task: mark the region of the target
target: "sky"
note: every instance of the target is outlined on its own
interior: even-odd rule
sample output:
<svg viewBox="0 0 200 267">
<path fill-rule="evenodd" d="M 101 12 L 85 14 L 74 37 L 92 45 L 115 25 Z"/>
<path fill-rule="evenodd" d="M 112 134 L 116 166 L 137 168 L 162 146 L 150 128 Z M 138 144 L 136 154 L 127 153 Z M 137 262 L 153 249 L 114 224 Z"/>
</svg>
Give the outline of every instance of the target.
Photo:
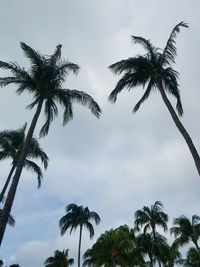
<svg viewBox="0 0 200 267">
<path fill-rule="evenodd" d="M 0 256 L 7 265 L 17 262 L 22 266 L 31 267 L 42 266 L 45 259 L 53 254 L 56 249 L 62 250 L 68 248 L 70 257 L 77 258 L 78 232 L 73 232 L 71 236 L 67 233 L 61 237 L 57 221 L 65 214 L 65 207 L 71 203 L 87 206 L 101 216 L 101 224 L 94 226 L 95 236 L 91 241 L 86 230 L 83 234 L 82 252 L 90 248 L 94 241 L 105 231 L 123 224 L 133 225 L 135 211 L 158 200 L 163 203 L 165 212 L 169 214 L 169 226 L 174 218 L 184 214 L 190 218 L 194 214 L 199 214 L 200 179 L 187 146 L 174 124 L 158 92 L 153 93 L 136 114 L 132 114 L 132 109 L 142 95 L 142 88 L 121 92 L 115 104 L 108 103 L 108 97 L 120 77 L 114 76 L 108 68 L 110 64 L 144 52 L 142 48 L 131 43 L 131 35 L 139 35 L 151 40 L 155 46 L 163 48 L 174 26 L 181 21 L 186 21 L 189 25 L 189 29 L 182 29 L 177 38 L 178 54 L 174 68 L 180 73 L 180 89 L 184 115 L 181 120 L 191 136 L 198 150 L 200 149 L 199 101 L 200 97 L 199 82 L 199 67 L 200 19 L 199 15 L 200 5 L 199 0 L 184 1 L 180 0 L 65 0 L 23 0 L 13 1 L 1 1 L 0 31 L 1 35 L 0 50 L 0 60 L 17 62 L 28 69 L 29 63 L 20 48 L 20 40 L 46 55 L 52 54 L 57 44 L 62 44 L 62 57 L 79 65 L 81 69 L 78 76 L 69 75 L 64 87 L 68 88 L 82 90 L 90 94 L 101 106 L 102 114 L 100 119 L 95 118 L 86 108 L 74 105 L 74 119 L 63 128 L 62 123 L 62 112 L 60 108 L 59 117 L 52 123 L 48 136 L 38 140 L 50 159 L 49 166 L 44 175 L 41 189 L 37 190 L 37 179 L 32 173 L 23 171 L 12 211 L 16 224 L 15 228 L 7 227 L 0 251 Z M 0 130 L 20 128 L 25 122 L 30 122 L 35 110 L 30 111 L 25 108 L 32 100 L 32 96 L 27 94 L 19 97 L 15 92 L 16 86 L 0 87 Z M 2 186 L 9 171 L 11 161 L 0 162 L 0 186 Z M 44 119 L 42 115 L 35 132 L 36 138 Z M 169 95 L 171 103 L 175 105 L 175 100 Z M 0 76 L 7 75 L 6 71 L 1 71 Z"/>
</svg>

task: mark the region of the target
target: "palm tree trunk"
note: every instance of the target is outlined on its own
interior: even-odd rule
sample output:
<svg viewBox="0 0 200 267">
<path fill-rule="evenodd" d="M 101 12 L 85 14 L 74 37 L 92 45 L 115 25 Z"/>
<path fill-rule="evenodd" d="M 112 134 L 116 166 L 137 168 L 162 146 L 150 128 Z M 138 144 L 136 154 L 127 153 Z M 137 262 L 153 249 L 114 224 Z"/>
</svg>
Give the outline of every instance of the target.
<svg viewBox="0 0 200 267">
<path fill-rule="evenodd" d="M 11 178 L 16 166 L 14 163 L 10 171 L 6 181 L 2 190 L 0 194 L 0 201 L 1 203 L 3 199 L 8 186 L 10 182 Z"/>
<path fill-rule="evenodd" d="M 175 111 L 167 97 L 165 91 L 164 91 L 162 83 L 160 83 L 159 87 L 162 98 L 168 109 L 173 119 L 175 124 L 185 140 L 193 157 L 199 176 L 200 174 L 200 158 L 198 153 L 193 143 L 191 138 L 181 122 L 178 117 Z"/>
<path fill-rule="evenodd" d="M 80 262 L 81 250 L 81 246 L 82 232 L 82 225 L 80 225 L 79 241 L 78 254 L 78 267 L 80 267 Z"/>
<path fill-rule="evenodd" d="M 18 184 L 22 171 L 24 165 L 24 161 L 26 157 L 29 147 L 37 121 L 39 117 L 42 107 L 43 103 L 43 99 L 41 98 L 38 103 L 38 105 L 36 111 L 34 115 L 24 143 L 22 151 L 17 165 L 16 169 L 6 200 L 2 211 L 2 215 L 0 218 L 0 245 L 1 245 L 5 231 L 8 220 L 10 214 L 17 188 Z"/>
</svg>

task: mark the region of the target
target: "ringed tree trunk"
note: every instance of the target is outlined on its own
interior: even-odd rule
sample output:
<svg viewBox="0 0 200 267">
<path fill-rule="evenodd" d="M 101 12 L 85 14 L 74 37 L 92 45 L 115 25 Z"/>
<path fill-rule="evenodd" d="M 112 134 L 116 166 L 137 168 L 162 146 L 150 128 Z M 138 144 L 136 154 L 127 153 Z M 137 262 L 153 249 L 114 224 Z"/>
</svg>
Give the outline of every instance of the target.
<svg viewBox="0 0 200 267">
<path fill-rule="evenodd" d="M 193 158 L 199 175 L 200 175 L 200 158 L 198 153 L 196 149 L 190 136 L 181 122 L 178 117 L 173 107 L 167 97 L 163 87 L 162 82 L 160 82 L 159 85 L 160 92 L 163 100 L 167 107 L 170 113 L 175 124 L 185 140 L 188 146 Z"/>
<path fill-rule="evenodd" d="M 33 134 L 35 128 L 37 123 L 37 121 L 41 112 L 42 107 L 44 99 L 42 98 L 38 101 L 38 105 L 36 111 L 34 115 L 29 129 L 24 143 L 23 147 L 15 172 L 5 203 L 2 211 L 2 215 L 0 218 L 0 245 L 1 245 L 5 231 L 9 216 L 11 211 L 15 196 L 18 184 L 22 171 L 24 165 L 24 161 L 26 157 L 29 147 Z"/>
<path fill-rule="evenodd" d="M 16 166 L 16 164 L 13 164 L 13 165 L 10 171 L 6 181 L 2 190 L 0 194 L 0 202 L 2 202 L 6 191 L 11 179 L 11 178 Z"/>
<path fill-rule="evenodd" d="M 78 267 L 80 267 L 80 261 L 81 251 L 81 247 L 82 233 L 82 227 L 84 226 L 80 225 L 79 239 L 78 253 Z"/>
</svg>

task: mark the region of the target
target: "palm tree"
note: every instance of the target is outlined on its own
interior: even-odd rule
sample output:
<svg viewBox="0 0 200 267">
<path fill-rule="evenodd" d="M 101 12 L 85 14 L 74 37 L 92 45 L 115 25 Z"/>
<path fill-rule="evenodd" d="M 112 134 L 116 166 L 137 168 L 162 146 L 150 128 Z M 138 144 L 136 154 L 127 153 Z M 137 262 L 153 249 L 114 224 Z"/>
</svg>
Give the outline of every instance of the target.
<svg viewBox="0 0 200 267">
<path fill-rule="evenodd" d="M 68 212 L 60 219 L 59 224 L 61 232 L 61 235 L 64 235 L 66 231 L 70 228 L 70 235 L 72 231 L 72 230 L 76 230 L 78 226 L 80 230 L 79 232 L 79 236 L 78 257 L 78 267 L 80 267 L 81 244 L 83 226 L 84 227 L 89 231 L 90 237 L 91 239 L 94 235 L 94 229 L 92 224 L 91 221 L 94 221 L 97 225 L 100 221 L 100 218 L 98 214 L 94 211 L 90 211 L 88 207 L 79 206 L 73 203 L 69 204 L 66 208 L 66 212 Z"/>
<path fill-rule="evenodd" d="M 175 243 L 176 241 L 177 245 L 182 246 L 187 244 L 191 241 L 193 242 L 197 250 L 200 252 L 200 249 L 198 244 L 198 240 L 200 236 L 200 217 L 196 215 L 194 215 L 193 214 L 191 222 L 186 216 L 181 216 L 177 218 L 175 218 L 173 223 L 174 225 L 170 230 L 173 235 L 174 233 L 175 239 L 176 237 Z"/>
<path fill-rule="evenodd" d="M 73 265 L 74 261 L 74 259 L 73 258 L 69 258 L 68 254 L 69 250 L 67 249 L 62 251 L 57 250 L 54 252 L 54 256 L 52 256 L 46 259 L 44 263 L 45 267 L 67 267 L 71 265 Z"/>
<path fill-rule="evenodd" d="M 172 243 L 171 247 L 170 245 L 166 245 L 163 250 L 163 254 L 161 258 L 162 258 L 163 266 L 166 267 L 174 267 L 174 265 L 180 261 L 181 261 L 181 255 L 180 251 L 179 251 L 176 243 Z"/>
<path fill-rule="evenodd" d="M 122 266 L 126 267 L 139 266 L 144 266 L 144 260 L 141 252 L 136 245 L 135 240 L 135 236 L 133 230 L 128 227 L 129 226 L 124 225 L 114 229 L 107 231 L 100 236 L 92 247 L 92 248 L 87 250 L 84 254 L 84 261 L 83 266 L 104 266 L 111 267 Z"/>
<path fill-rule="evenodd" d="M 22 149 L 25 138 L 26 123 L 25 125 L 17 130 L 9 130 L 1 131 L 0 134 L 0 160 L 8 159 L 12 159 L 11 166 L 12 166 L 6 181 L 2 190 L 0 194 L 0 203 L 3 199 L 6 191 L 14 171 L 17 165 Z M 48 157 L 44 151 L 41 148 L 37 140 L 33 137 L 32 136 L 31 142 L 26 158 L 24 162 L 24 167 L 31 170 L 37 174 L 38 182 L 38 187 L 40 187 L 41 183 L 42 176 L 42 172 L 39 166 L 34 162 L 30 159 L 35 159 L 39 158 L 43 164 L 46 171 L 48 164 Z"/>
<path fill-rule="evenodd" d="M 142 97 L 134 107 L 133 112 L 136 112 L 144 101 L 148 99 L 152 91 L 156 90 L 160 92 L 162 98 L 175 124 L 185 140 L 189 148 L 192 155 L 199 175 L 200 175 L 200 158 L 191 138 L 181 122 L 178 115 L 183 116 L 183 110 L 180 95 L 178 81 L 178 72 L 172 68 L 171 64 L 175 63 L 175 57 L 177 53 L 175 38 L 180 31 L 180 27 L 188 27 L 187 23 L 181 22 L 173 28 L 173 29 L 165 47 L 163 50 L 152 45 L 150 41 L 142 37 L 132 36 L 132 40 L 136 43 L 142 45 L 147 52 L 146 54 L 133 57 L 117 62 L 108 67 L 116 74 L 123 74 L 123 77 L 118 82 L 115 88 L 111 93 L 109 97 L 109 101 L 116 102 L 118 93 L 119 93 L 126 88 L 129 90 L 138 86 L 142 86 L 146 88 Z M 168 93 L 175 97 L 177 101 L 176 110 L 177 108 L 178 116 L 167 96 Z"/>
<path fill-rule="evenodd" d="M 141 252 L 146 256 L 148 256 L 149 260 L 149 261 L 146 262 L 147 266 L 151 266 L 151 267 L 155 266 L 156 263 L 157 261 L 160 266 L 163 259 L 163 252 L 164 252 L 167 245 L 166 240 L 166 238 L 158 233 L 155 234 L 155 236 L 153 236 L 153 233 L 142 233 L 137 236 L 137 245 Z"/>
<path fill-rule="evenodd" d="M 16 63 L 12 62 L 6 62 L 0 61 L 0 68 L 11 71 L 12 76 L 0 78 L 0 86 L 6 86 L 10 84 L 16 84 L 18 88 L 16 93 L 21 94 L 26 91 L 33 94 L 34 101 L 27 107 L 31 109 L 36 107 L 36 110 L 30 125 L 15 172 L 11 186 L 3 209 L 3 213 L 0 219 L 0 244 L 1 244 L 5 230 L 7 221 L 12 207 L 18 184 L 25 160 L 38 119 L 44 105 L 44 112 L 46 120 L 40 131 L 40 136 L 44 136 L 48 133 L 50 125 L 53 120 L 58 114 L 58 109 L 55 103 L 59 103 L 64 108 L 63 119 L 63 123 L 64 125 L 73 118 L 72 104 L 75 102 L 84 106 L 88 107 L 95 116 L 99 117 L 101 111 L 98 105 L 91 96 L 82 91 L 66 89 L 63 88 L 63 84 L 66 79 L 67 74 L 71 71 L 77 73 L 79 69 L 79 66 L 68 61 L 61 59 L 61 45 L 58 45 L 52 56 L 44 56 L 29 46 L 22 42 L 21 47 L 24 52 L 26 57 L 30 59 L 31 67 L 29 71 L 27 71 Z"/>
<path fill-rule="evenodd" d="M 135 223 L 135 227 L 139 232 L 142 226 L 143 227 L 144 225 L 144 232 L 145 234 L 148 230 L 152 230 L 153 235 L 154 239 L 156 235 L 156 225 L 161 226 L 165 232 L 167 229 L 168 215 L 162 211 L 163 207 L 162 203 L 160 201 L 156 201 L 150 208 L 148 206 L 144 206 L 141 210 L 137 210 L 135 213 L 135 220 L 134 225 Z"/>
</svg>

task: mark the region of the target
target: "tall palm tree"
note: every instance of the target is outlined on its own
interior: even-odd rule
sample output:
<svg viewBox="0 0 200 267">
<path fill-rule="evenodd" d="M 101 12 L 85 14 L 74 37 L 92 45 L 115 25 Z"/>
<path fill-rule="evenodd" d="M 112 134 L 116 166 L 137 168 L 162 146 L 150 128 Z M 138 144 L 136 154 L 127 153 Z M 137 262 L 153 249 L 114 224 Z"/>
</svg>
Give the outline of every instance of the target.
<svg viewBox="0 0 200 267">
<path fill-rule="evenodd" d="M 72 231 L 77 229 L 78 226 L 79 228 L 79 235 L 78 256 L 78 267 L 80 267 L 81 244 L 83 227 L 85 227 L 89 231 L 90 237 L 91 239 L 94 235 L 94 229 L 92 224 L 91 221 L 94 221 L 97 225 L 100 221 L 100 218 L 98 214 L 94 211 L 90 211 L 88 207 L 79 206 L 74 203 L 70 204 L 66 207 L 66 211 L 67 213 L 59 220 L 59 224 L 61 232 L 61 235 L 64 235 L 66 231 L 70 228 L 70 235 Z"/>
<path fill-rule="evenodd" d="M 173 235 L 174 233 L 175 239 L 176 237 L 175 243 L 176 241 L 177 245 L 182 246 L 189 243 L 191 241 L 193 242 L 197 250 L 200 252 L 200 248 L 198 242 L 199 237 L 200 239 L 200 217 L 196 215 L 193 215 L 191 220 L 185 216 L 181 216 L 177 218 L 175 218 L 173 223 L 174 225 L 170 230 Z"/>
<path fill-rule="evenodd" d="M 143 46 L 146 51 L 146 54 L 133 57 L 117 62 L 108 67 L 116 74 L 123 74 L 123 77 L 118 82 L 115 88 L 111 93 L 109 97 L 109 101 L 116 102 L 118 93 L 119 93 L 126 88 L 129 90 L 138 86 L 143 86 L 145 89 L 143 96 L 135 106 L 132 112 L 136 112 L 144 101 L 148 99 L 152 91 L 156 91 L 160 92 L 162 98 L 175 124 L 185 140 L 193 157 L 199 176 L 200 174 L 200 158 L 191 138 L 181 122 L 178 116 L 182 116 L 183 112 L 178 83 L 178 72 L 172 68 L 172 64 L 175 63 L 175 57 L 177 53 L 175 38 L 180 31 L 180 27 L 188 27 L 187 23 L 181 22 L 173 28 L 173 29 L 164 49 L 160 49 L 152 45 L 150 41 L 142 37 L 132 36 L 133 41 Z M 167 93 L 168 93 L 175 97 L 177 101 L 176 107 L 178 115 L 167 97 Z"/>
<path fill-rule="evenodd" d="M 149 230 L 151 230 L 153 234 L 154 239 L 156 235 L 156 225 L 162 227 L 165 232 L 167 229 L 168 215 L 162 211 L 163 207 L 162 203 L 160 201 L 156 201 L 150 208 L 148 206 L 144 206 L 141 210 L 137 210 L 135 213 L 135 220 L 134 225 L 135 223 L 135 227 L 139 232 L 141 229 L 141 227 L 144 227 L 144 233 L 145 233 Z"/>
<path fill-rule="evenodd" d="M 63 88 L 63 84 L 66 80 L 67 74 L 71 71 L 76 74 L 79 70 L 79 66 L 68 61 L 61 59 L 61 49 L 62 45 L 58 45 L 52 56 L 44 56 L 29 46 L 22 42 L 21 47 L 26 57 L 31 61 L 31 67 L 29 71 L 27 71 L 16 63 L 12 62 L 6 62 L 0 61 L 0 68 L 8 70 L 12 73 L 12 76 L 0 78 L 0 86 L 6 86 L 10 84 L 16 84 L 18 88 L 16 93 L 21 94 L 24 92 L 28 92 L 32 94 L 34 99 L 32 103 L 27 107 L 31 109 L 36 107 L 36 110 L 30 125 L 15 172 L 11 186 L 3 209 L 3 213 L 0 219 L 0 244 L 1 244 L 5 230 L 7 221 L 12 207 L 18 184 L 25 160 L 38 119 L 44 105 L 44 112 L 46 120 L 40 131 L 40 135 L 43 136 L 47 135 L 51 123 L 58 114 L 58 109 L 55 103 L 59 103 L 64 108 L 63 119 L 63 123 L 64 125 L 73 118 L 72 104 L 75 102 L 84 106 L 88 107 L 95 116 L 99 117 L 101 111 L 98 105 L 91 96 L 82 91 L 66 89 Z"/>
<path fill-rule="evenodd" d="M 8 159 L 12 159 L 11 166 L 12 166 L 9 173 L 3 188 L 0 194 L 0 202 L 3 200 L 5 193 L 7 189 L 12 176 L 15 169 L 19 160 L 20 155 L 22 150 L 23 144 L 25 140 L 25 136 L 26 124 L 25 125 L 17 130 L 9 130 L 1 131 L 0 134 L 0 160 Z M 24 167 L 31 170 L 37 174 L 38 182 L 38 187 L 40 187 L 41 183 L 42 173 L 41 168 L 34 162 L 30 159 L 35 159 L 39 158 L 43 164 L 46 171 L 48 164 L 48 157 L 44 151 L 41 148 L 36 138 L 32 137 L 29 149 L 26 158 L 24 162 Z"/>
<path fill-rule="evenodd" d="M 68 249 L 61 251 L 57 250 L 54 252 L 54 256 L 48 257 L 45 261 L 44 263 L 45 267 L 69 267 L 69 266 L 74 264 L 74 260 L 73 258 L 69 258 L 68 254 L 69 250 Z"/>
</svg>

